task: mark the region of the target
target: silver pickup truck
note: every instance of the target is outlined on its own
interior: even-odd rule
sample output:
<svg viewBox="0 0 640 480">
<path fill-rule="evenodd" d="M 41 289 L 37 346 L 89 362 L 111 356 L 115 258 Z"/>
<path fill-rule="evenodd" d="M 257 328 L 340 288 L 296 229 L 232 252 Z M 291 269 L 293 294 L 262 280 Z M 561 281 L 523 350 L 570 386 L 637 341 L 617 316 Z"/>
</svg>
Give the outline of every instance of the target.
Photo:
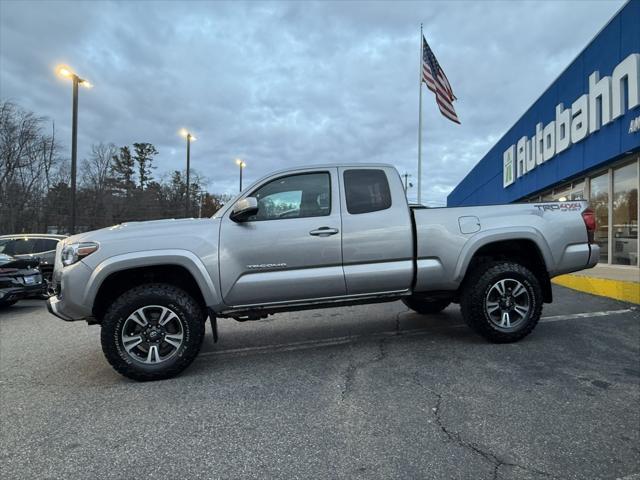
<svg viewBox="0 0 640 480">
<path fill-rule="evenodd" d="M 217 340 L 216 319 L 256 320 L 276 312 L 400 300 L 419 314 L 438 313 L 452 302 L 459 303 L 467 325 L 492 342 L 513 342 L 531 333 L 540 317 L 543 303 L 553 301 L 550 277 L 591 267 L 598 262 L 599 248 L 593 241 L 595 217 L 584 201 L 431 209 L 407 203 L 400 177 L 392 166 L 376 164 L 349 164 L 306 167 L 279 171 L 260 179 L 223 207 L 213 218 L 131 222 L 66 238 L 57 247 L 54 276 L 55 295 L 48 300 L 49 311 L 65 321 L 83 320 L 101 325 L 101 345 L 108 361 L 121 374 L 140 381 L 167 378 L 184 370 L 199 353 L 208 317 Z"/>
</svg>

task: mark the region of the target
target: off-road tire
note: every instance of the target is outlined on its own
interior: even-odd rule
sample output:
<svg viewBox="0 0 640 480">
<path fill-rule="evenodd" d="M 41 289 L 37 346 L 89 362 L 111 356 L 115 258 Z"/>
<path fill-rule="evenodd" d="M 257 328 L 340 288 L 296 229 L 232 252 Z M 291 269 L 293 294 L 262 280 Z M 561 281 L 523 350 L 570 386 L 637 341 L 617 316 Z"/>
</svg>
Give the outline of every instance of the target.
<svg viewBox="0 0 640 480">
<path fill-rule="evenodd" d="M 532 272 L 520 264 L 508 261 L 482 263 L 482 267 L 471 273 L 469 278 L 464 282 L 460 303 L 463 318 L 472 330 L 478 333 L 488 340 L 494 343 L 508 343 L 517 341 L 530 334 L 537 324 L 541 316 L 543 301 L 542 289 L 538 280 Z M 526 288 L 531 303 L 529 317 L 515 330 L 508 332 L 501 331 L 495 327 L 486 311 L 485 302 L 490 289 L 500 280 L 510 278 L 518 280 Z"/>
<path fill-rule="evenodd" d="M 139 381 L 147 381 L 164 379 L 172 377 L 180 373 L 187 368 L 199 353 L 204 336 L 206 316 L 200 305 L 188 294 L 183 290 L 170 284 L 153 283 L 135 287 L 119 296 L 108 308 L 102 320 L 101 341 L 103 352 L 112 367 L 121 374 L 129 378 Z M 126 319 L 137 309 L 149 305 L 158 305 L 166 307 L 175 312 L 182 320 L 184 340 L 177 352 L 170 358 L 158 364 L 146 364 L 138 362 L 130 357 L 123 347 L 121 339 L 121 334 Z"/>
<path fill-rule="evenodd" d="M 435 314 L 444 310 L 452 302 L 449 300 L 439 299 L 421 298 L 414 296 L 409 296 L 402 299 L 403 303 L 410 309 L 420 314 Z"/>
</svg>

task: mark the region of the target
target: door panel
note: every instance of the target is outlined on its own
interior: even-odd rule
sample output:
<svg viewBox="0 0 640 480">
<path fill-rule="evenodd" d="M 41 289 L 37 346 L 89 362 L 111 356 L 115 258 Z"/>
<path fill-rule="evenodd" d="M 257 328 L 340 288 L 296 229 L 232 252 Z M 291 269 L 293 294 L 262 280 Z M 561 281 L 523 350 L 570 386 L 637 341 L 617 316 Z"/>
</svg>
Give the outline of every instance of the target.
<svg viewBox="0 0 640 480">
<path fill-rule="evenodd" d="M 260 211 L 246 222 L 238 223 L 231 221 L 227 212 L 221 220 L 220 245 L 220 272 L 222 292 L 225 305 L 238 306 L 342 296 L 346 293 L 342 263 L 341 230 L 339 192 L 336 167 L 321 170 L 328 173 L 329 198 L 315 186 L 317 171 L 300 172 L 269 180 L 246 196 L 258 196 Z M 308 175 L 307 179 L 295 178 L 304 176 Z"/>
<path fill-rule="evenodd" d="M 341 265 L 331 267 L 317 267 L 298 269 L 288 269 L 284 271 L 269 271 L 246 274 L 240 277 L 224 301 L 231 305 L 253 305 L 278 302 L 341 296 L 345 294 L 344 277 Z"/>
<path fill-rule="evenodd" d="M 340 167 L 339 174 L 341 187 L 343 258 L 343 265 L 348 295 L 408 290 L 413 278 L 413 237 L 410 213 L 407 203 L 402 201 L 403 189 L 400 178 L 396 171 L 387 167 Z"/>
</svg>

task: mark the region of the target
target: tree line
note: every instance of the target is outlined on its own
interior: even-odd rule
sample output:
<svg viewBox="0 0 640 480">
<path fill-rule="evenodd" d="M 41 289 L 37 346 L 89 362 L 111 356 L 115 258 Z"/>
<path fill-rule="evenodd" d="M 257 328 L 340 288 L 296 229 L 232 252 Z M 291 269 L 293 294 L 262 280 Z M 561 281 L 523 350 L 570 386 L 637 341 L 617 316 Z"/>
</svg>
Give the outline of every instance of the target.
<svg viewBox="0 0 640 480">
<path fill-rule="evenodd" d="M 70 160 L 64 156 L 56 135 L 54 123 L 9 101 L 1 101 L 0 106 L 0 234 L 21 233 L 69 233 L 71 202 L 71 187 Z M 185 217 L 186 176 L 184 171 L 177 170 L 156 178 L 154 161 L 159 152 L 152 143 L 138 142 L 123 146 L 100 142 L 92 145 L 89 157 L 80 161 L 78 167 L 76 201 L 77 209 L 76 232 L 85 231 L 130 221 Z M 191 169 L 188 217 L 212 216 L 229 197 L 210 193 L 203 188 L 207 180 Z"/>
</svg>

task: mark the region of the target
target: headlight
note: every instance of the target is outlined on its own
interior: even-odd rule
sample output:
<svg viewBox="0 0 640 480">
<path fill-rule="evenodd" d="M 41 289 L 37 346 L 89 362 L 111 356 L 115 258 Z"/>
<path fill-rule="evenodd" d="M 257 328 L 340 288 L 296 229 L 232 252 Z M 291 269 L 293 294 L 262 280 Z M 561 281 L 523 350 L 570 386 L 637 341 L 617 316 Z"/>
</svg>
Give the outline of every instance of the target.
<svg viewBox="0 0 640 480">
<path fill-rule="evenodd" d="M 64 246 L 61 253 L 61 261 L 64 266 L 68 266 L 75 263 L 94 252 L 100 247 L 96 242 L 83 242 L 81 243 L 75 243 Z"/>
</svg>

